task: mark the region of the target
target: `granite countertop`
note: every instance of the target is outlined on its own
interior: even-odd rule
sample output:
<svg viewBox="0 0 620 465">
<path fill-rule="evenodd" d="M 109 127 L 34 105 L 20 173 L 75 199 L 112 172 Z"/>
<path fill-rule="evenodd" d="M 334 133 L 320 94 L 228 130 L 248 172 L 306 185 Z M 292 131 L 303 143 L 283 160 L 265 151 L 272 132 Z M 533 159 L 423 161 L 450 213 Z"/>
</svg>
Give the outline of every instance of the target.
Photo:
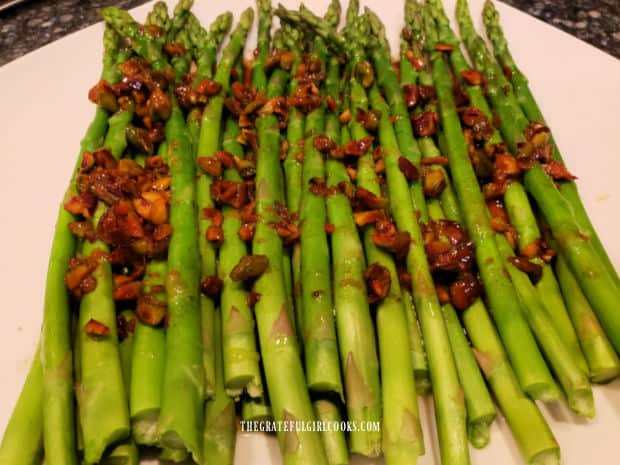
<svg viewBox="0 0 620 465">
<path fill-rule="evenodd" d="M 113 4 L 126 8 L 131 8 L 144 3 L 146 0 L 30 0 L 24 3 L 0 12 L 0 66 L 63 36 L 99 21 L 96 9 Z M 502 0 L 505 2 L 577 37 L 620 59 L 620 0 Z"/>
</svg>

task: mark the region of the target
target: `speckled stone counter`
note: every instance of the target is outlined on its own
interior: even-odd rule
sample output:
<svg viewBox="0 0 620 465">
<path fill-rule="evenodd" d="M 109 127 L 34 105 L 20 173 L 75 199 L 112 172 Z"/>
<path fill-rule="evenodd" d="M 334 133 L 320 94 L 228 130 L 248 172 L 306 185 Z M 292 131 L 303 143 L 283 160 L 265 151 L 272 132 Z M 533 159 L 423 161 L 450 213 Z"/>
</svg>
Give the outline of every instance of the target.
<svg viewBox="0 0 620 465">
<path fill-rule="evenodd" d="M 131 8 L 146 2 L 144 0 L 30 0 L 0 13 L 0 66 L 67 34 L 88 26 L 98 21 L 97 8 L 113 4 L 126 8 Z M 507 3 L 571 34 L 615 56 L 620 58 L 620 0 L 503 0 Z"/>
</svg>

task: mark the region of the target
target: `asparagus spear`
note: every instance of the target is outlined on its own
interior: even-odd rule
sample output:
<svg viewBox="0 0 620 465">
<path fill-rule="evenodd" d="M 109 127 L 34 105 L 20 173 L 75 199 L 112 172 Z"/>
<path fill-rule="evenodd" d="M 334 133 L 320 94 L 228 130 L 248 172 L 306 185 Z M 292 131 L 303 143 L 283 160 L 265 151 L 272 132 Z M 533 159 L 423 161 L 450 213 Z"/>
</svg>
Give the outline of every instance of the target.
<svg viewBox="0 0 620 465">
<path fill-rule="evenodd" d="M 556 262 L 556 271 L 563 295 L 573 324 L 578 334 L 582 349 L 588 362 L 591 380 L 596 383 L 602 383 L 610 381 L 620 375 L 620 361 L 603 330 L 589 303 L 581 290 L 564 258 L 560 255 Z"/>
<path fill-rule="evenodd" d="M 252 84 L 255 88 L 264 90 L 267 86 L 267 77 L 264 65 L 270 49 L 270 32 L 272 24 L 272 9 L 270 0 L 257 0 L 258 24 L 258 31 L 256 52 L 252 66 L 252 75 L 251 73 Z"/>
<path fill-rule="evenodd" d="M 474 172 L 470 162 L 452 94 L 450 77 L 444 57 L 434 49 L 437 38 L 433 19 L 425 11 L 424 22 L 427 39 L 427 49 L 430 54 L 434 82 L 435 82 L 440 114 L 447 145 L 447 153 L 456 192 L 459 198 L 465 223 L 476 246 L 476 259 L 495 320 L 513 366 L 524 391 L 535 399 L 548 400 L 556 399 L 558 395 L 557 388 L 542 357 L 531 332 L 521 312 L 515 289 L 509 279 L 502 271 L 502 264 L 500 255 L 494 240 L 494 234 L 489 224 L 487 209 Z"/>
<path fill-rule="evenodd" d="M 313 145 L 314 136 L 324 132 L 326 105 L 322 104 L 307 115 L 305 119 L 305 132 L 307 136 L 305 140 L 302 179 L 302 190 L 299 209 L 301 228 L 300 244 L 301 250 L 301 277 L 304 283 L 302 287 L 304 348 L 307 385 L 311 391 L 333 392 L 342 397 L 342 387 L 335 326 L 332 309 L 332 285 L 329 248 L 325 227 L 326 219 L 325 197 L 311 193 L 311 186 L 314 179 L 323 179 L 325 175 L 324 161 L 321 153 Z M 325 70 L 327 50 L 323 38 L 317 37 L 314 42 L 313 57 L 321 63 L 321 67 Z"/>
<path fill-rule="evenodd" d="M 586 362 L 582 353 L 574 330 L 565 307 L 551 266 L 537 256 L 532 260 L 543 268 L 542 277 L 537 285 L 537 289 L 551 320 L 560 336 L 571 352 L 580 369 L 587 373 L 588 369 Z M 520 253 L 526 256 L 532 256 L 538 253 L 541 236 L 533 210 L 526 192 L 521 182 L 510 182 L 504 195 L 504 200 L 511 223 L 517 230 Z M 493 120 L 493 116 L 479 86 L 465 83 L 462 76 L 469 68 L 459 48 L 459 42 L 451 28 L 442 6 L 437 0 L 429 1 L 437 22 L 439 39 L 447 43 L 453 44 L 456 48 L 450 55 L 450 61 L 455 72 L 459 77 L 470 100 L 470 105 L 481 110 L 489 122 Z M 503 141 L 498 131 L 494 129 L 492 135 L 486 145 L 491 148 Z"/>
<path fill-rule="evenodd" d="M 203 421 L 202 404 L 205 390 L 201 338 L 201 320 L 198 290 L 199 273 L 198 246 L 195 232 L 197 228 L 195 212 L 194 163 L 182 113 L 174 100 L 171 116 L 166 124 L 166 137 L 171 178 L 172 192 L 170 211 L 170 224 L 175 229 L 170 240 L 168 255 L 168 273 L 166 279 L 166 290 L 168 297 L 169 321 L 167 331 L 166 354 L 159 428 L 162 444 L 166 447 L 189 451 L 199 464 L 202 456 L 200 430 Z"/>
<path fill-rule="evenodd" d="M 370 317 L 363 278 L 363 271 L 365 266 L 362 245 L 357 234 L 357 229 L 352 217 L 352 211 L 347 197 L 339 193 L 327 197 L 327 213 L 329 222 L 334 226 L 331 242 L 333 258 L 334 300 L 337 332 L 347 401 L 347 411 L 350 421 L 358 423 L 365 421 L 378 419 L 380 415 L 378 365 L 372 325 Z M 380 454 L 381 448 L 379 432 L 357 430 L 350 433 L 350 448 L 352 452 L 372 456 Z M 342 164 L 329 158 L 326 162 L 327 184 L 335 185 L 342 181 L 349 182 L 349 178 Z M 325 92 L 337 102 L 339 94 L 337 73 L 339 68 L 335 58 L 330 58 Z M 336 114 L 328 113 L 326 121 L 325 135 L 337 143 L 339 139 L 338 118 Z M 309 11 L 303 9 L 300 13 L 304 21 L 314 28 L 321 24 Z M 348 24 L 357 17 L 357 10 L 351 15 L 351 3 L 347 16 Z M 333 33 L 330 28 L 325 28 L 326 32 Z"/>
<path fill-rule="evenodd" d="M 530 281 L 527 275 L 510 262 L 510 258 L 514 256 L 511 246 L 503 235 L 496 235 L 496 242 L 504 260 L 506 268 L 517 290 L 523 311 L 536 337 L 538 342 L 560 382 L 568 398 L 568 403 L 571 409 L 578 415 L 590 417 L 594 417 L 594 402 L 591 387 L 585 373 L 579 368 L 571 353 L 560 337 L 544 308 L 543 304 Z"/>
<path fill-rule="evenodd" d="M 344 430 L 329 430 L 322 433 L 323 444 L 328 458 L 329 465 L 342 465 L 349 462 L 349 454 Z M 332 400 L 328 399 L 322 400 L 318 399 L 313 404 L 317 420 L 325 422 L 326 420 L 333 425 L 341 421 L 343 417 L 338 404 Z M 337 57 L 330 55 L 327 61 L 327 74 L 325 82 L 325 92 L 333 97 L 338 95 L 339 86 L 338 81 L 339 76 L 340 64 Z M 326 115 L 325 134 L 329 137 L 337 135 L 339 124 L 338 117 L 336 112 L 331 112 Z M 335 13 L 338 9 L 336 7 L 336 2 L 332 2 L 328 8 L 325 18 L 330 18 L 332 27 L 335 27 L 337 22 Z"/>
<path fill-rule="evenodd" d="M 390 120 L 390 109 L 379 93 L 378 88 L 374 88 L 370 96 L 372 107 L 382 112 L 379 129 L 379 138 L 384 151 L 389 202 L 391 210 L 399 230 L 408 232 L 412 240 L 406 260 L 408 270 L 412 277 L 412 291 L 425 343 L 429 363 L 442 461 L 453 464 L 469 464 L 469 454 L 467 446 L 466 417 L 465 405 L 455 365 L 455 361 L 450 349 L 450 343 L 426 257 L 420 228 L 415 219 L 410 199 L 405 193 L 407 189 L 407 182 L 399 167 L 400 150 Z"/>
<path fill-rule="evenodd" d="M 44 439 L 47 463 L 54 465 L 72 465 L 77 463 L 75 449 L 73 393 L 73 381 L 70 369 L 65 368 L 72 365 L 69 300 L 64 282 L 64 276 L 69 259 L 75 254 L 75 239 L 68 226 L 75 218 L 61 206 L 57 219 L 48 267 L 45 290 L 45 299 L 41 349 L 43 385 L 43 419 Z M 99 106 L 80 146 L 80 152 L 69 187 L 64 197 L 65 202 L 76 194 L 75 177 L 81 163 L 82 153 L 86 151 L 92 151 L 100 146 L 108 126 L 108 112 Z M 104 33 L 104 49 L 102 79 L 113 82 L 117 80 L 118 76 L 116 68 L 118 35 L 109 26 Z"/>
<path fill-rule="evenodd" d="M 363 231 L 365 251 L 368 263 L 377 264 L 387 269 L 390 277 L 390 292 L 376 307 L 376 319 L 382 375 L 383 438 L 383 452 L 387 464 L 395 464 L 415 462 L 415 456 L 424 454 L 424 445 L 415 392 L 415 380 L 411 375 L 413 368 L 409 352 L 409 338 L 399 282 L 393 257 L 388 253 L 379 249 L 372 239 L 376 227 L 367 225 Z M 371 153 L 367 153 L 358 160 L 357 185 L 380 197 L 381 191 L 375 171 L 374 161 Z M 368 110 L 368 102 L 365 90 L 355 78 L 350 83 L 351 105 L 354 114 Z M 350 124 L 353 138 L 359 139 L 369 135 L 357 120 L 352 120 Z"/>
<path fill-rule="evenodd" d="M 489 440 L 490 427 L 495 418 L 495 408 L 483 379 L 474 354 L 465 335 L 457 314 L 453 306 L 449 303 L 442 306 L 442 310 L 460 380 L 463 386 L 467 411 L 468 425 L 468 436 L 471 443 L 477 448 L 483 448 L 488 444 Z M 431 218 L 435 221 L 441 220 L 445 218 L 442 207 L 437 199 L 428 200 L 428 208 Z M 478 301 L 471 305 L 483 305 Z"/>
<path fill-rule="evenodd" d="M 548 425 L 533 401 L 525 396 L 513 371 L 499 337 L 482 299 L 478 298 L 471 306 L 462 312 L 462 322 L 472 343 L 472 350 L 481 369 L 492 390 L 502 412 L 505 417 L 522 454 L 528 464 L 559 464 L 559 447 Z M 440 219 L 445 216 L 449 220 L 459 222 L 460 214 L 439 208 L 437 201 L 430 201 L 429 210 L 433 219 Z"/>
<path fill-rule="evenodd" d="M 116 324 L 115 304 L 112 296 L 113 288 L 111 267 L 106 258 L 98 257 L 98 265 L 93 274 L 97 282 L 96 288 L 81 299 L 80 306 L 79 321 L 81 360 L 80 384 L 77 388 L 80 422 L 84 444 L 84 461 L 88 464 L 98 463 L 106 448 L 112 444 L 127 437 L 130 431 L 127 396 L 124 387 L 120 363 Z M 108 148 L 114 158 L 119 159 L 127 146 L 125 131 L 133 116 L 133 108 L 129 107 L 118 112 L 109 119 L 109 130 L 104 141 L 104 147 Z M 109 335 L 102 338 L 88 335 L 85 328 L 90 320 L 98 321 L 109 328 Z M 107 244 L 99 240 L 93 243 L 87 241 L 83 244 L 81 254 L 90 257 L 96 251 L 108 252 Z M 107 207 L 100 200 L 94 215 L 94 224 L 97 225 Z"/>
<path fill-rule="evenodd" d="M 463 313 L 463 322 L 475 350 L 474 354 L 490 385 L 501 410 L 506 419 L 521 453 L 526 462 L 531 465 L 551 465 L 560 463 L 560 452 L 559 447 L 547 423 L 534 402 L 523 393 L 492 321 L 482 301 L 479 299 Z"/>
<path fill-rule="evenodd" d="M 547 124 L 535 98 L 529 87 L 527 78 L 517 66 L 513 59 L 508 48 L 508 44 L 499 22 L 499 15 L 492 2 L 487 0 L 484 5 L 483 12 L 483 18 L 486 29 L 487 35 L 493 44 L 496 57 L 511 81 L 518 102 L 529 120 Z M 579 195 L 576 183 L 572 181 L 560 183 L 559 190 L 570 205 L 581 230 L 590 238 L 592 245 L 610 274 L 615 280 L 617 285 L 620 284 L 620 279 L 607 253 L 590 220 Z M 555 160 L 562 161 L 562 156 L 556 143 L 552 140 Z"/>
<path fill-rule="evenodd" d="M 279 154 L 280 136 L 277 116 L 273 115 L 261 115 L 256 122 L 258 141 L 256 184 L 256 211 L 259 217 L 252 245 L 252 253 L 269 256 L 269 268 L 255 281 L 255 289 L 261 296 L 254 309 L 257 323 L 262 357 L 275 420 L 312 420 L 314 416 L 305 381 L 287 301 L 287 290 L 284 286 L 282 266 L 283 262 L 283 246 L 280 238 L 269 223 L 275 220 L 275 202 L 280 199 L 281 177 Z M 323 464 L 327 462 L 319 434 L 314 431 L 279 431 L 280 446 L 285 464 Z M 253 70 L 253 83 L 259 91 L 266 90 L 267 99 L 283 94 L 286 83 L 287 75 L 281 68 L 274 71 L 265 90 L 261 76 L 265 69 L 255 63 Z M 268 1 L 259 0 L 259 51 L 257 62 L 269 46 L 269 32 L 266 26 L 271 23 L 270 5 Z"/>
<path fill-rule="evenodd" d="M 196 74 L 193 83 L 198 84 L 204 79 L 210 79 L 212 78 L 217 56 L 217 51 L 224 38 L 231 28 L 233 17 L 232 13 L 228 12 L 224 12 L 217 17 L 211 24 L 208 32 L 203 29 L 198 20 L 193 14 L 190 14 L 187 21 L 187 30 L 194 49 L 193 52 L 196 63 Z"/>
<path fill-rule="evenodd" d="M 166 338 L 164 329 L 150 326 L 137 319 L 134 336 L 134 348 L 132 362 L 132 373 L 129 390 L 130 396 L 130 414 L 132 422 L 133 437 L 138 444 L 151 445 L 156 445 L 158 441 L 157 434 L 162 395 L 161 387 L 163 379 L 166 347 Z M 167 270 L 167 263 L 163 260 L 152 260 L 146 267 L 144 282 L 144 294 L 150 294 L 155 286 L 164 286 Z M 164 303 L 167 298 L 163 290 L 154 297 Z"/>
<path fill-rule="evenodd" d="M 162 35 L 166 35 L 170 27 L 170 20 L 167 5 L 165 2 L 160 0 L 155 3 L 152 10 L 148 14 L 146 19 L 145 24 L 160 27 Z"/>
<path fill-rule="evenodd" d="M 411 354 L 417 393 L 421 395 L 427 394 L 431 392 L 431 385 L 428 367 L 427 357 L 425 352 L 417 315 L 410 290 L 401 287 L 402 296 L 401 296 L 405 309 Z"/>
<path fill-rule="evenodd" d="M 43 452 L 43 391 L 44 387 L 40 351 L 40 347 L 37 347 L 30 369 L 21 392 L 5 430 L 0 446 L 0 462 L 15 465 L 34 465 L 40 463 Z"/>
<path fill-rule="evenodd" d="M 225 389 L 223 372 L 221 314 L 217 310 L 214 315 L 215 338 L 214 342 L 215 354 L 215 388 L 213 398 L 207 401 L 205 409 L 204 450 L 203 448 L 204 465 L 232 465 L 235 447 L 236 431 L 235 404 L 233 399 L 229 397 Z"/>
<path fill-rule="evenodd" d="M 261 377 L 252 310 L 248 304 L 248 294 L 242 282 L 235 282 L 230 277 L 230 272 L 247 253 L 246 244 L 239 238 L 238 233 L 241 222 L 235 209 L 226 206 L 223 210 L 224 219 L 222 226 L 225 239 L 220 249 L 218 268 L 218 273 L 223 282 L 223 286 L 220 301 L 222 328 L 223 373 L 227 394 L 234 396 L 240 395 L 244 389 L 251 397 L 260 397 L 263 393 L 263 382 Z M 226 122 L 222 145 L 223 149 L 236 156 L 243 157 L 243 149 L 236 139 L 240 130 L 235 120 L 229 118 Z M 225 170 L 225 175 L 228 179 L 239 180 L 239 176 L 235 169 Z"/>
<path fill-rule="evenodd" d="M 116 446 L 104 456 L 100 463 L 103 465 L 139 465 L 138 447 L 131 436 Z M 123 379 L 126 392 L 130 391 L 134 342 L 134 332 L 128 331 L 123 340 L 119 340 L 119 349 Z M 127 328 L 135 327 L 136 322 L 136 318 L 133 311 L 129 310 L 125 310 L 117 317 L 123 319 Z"/>
<path fill-rule="evenodd" d="M 265 398 L 255 399 L 245 398 L 242 400 L 241 417 L 244 421 L 269 421 L 273 420 L 273 415 L 272 410 Z"/>
<path fill-rule="evenodd" d="M 270 268 L 255 282 L 255 289 L 261 296 L 255 307 L 261 349 L 274 417 L 277 421 L 286 420 L 306 420 L 314 418 L 301 366 L 294 332 L 287 307 L 287 301 L 282 272 L 282 241 L 269 223 L 275 220 L 274 214 L 279 182 L 279 134 L 277 118 L 273 115 L 264 115 L 257 120 L 259 147 L 257 163 L 256 186 L 257 213 L 261 220 L 257 223 L 253 243 L 253 253 L 269 256 Z M 326 463 L 326 458 L 317 432 L 287 431 L 279 434 L 284 463 Z M 276 70 L 270 80 L 267 90 L 268 98 L 282 93 L 286 79 L 285 73 Z"/>
<path fill-rule="evenodd" d="M 213 223 L 211 219 L 204 214 L 204 209 L 215 207 L 211 194 L 212 177 L 206 173 L 201 172 L 196 183 L 197 197 L 197 213 L 199 228 L 199 242 L 201 262 L 202 279 L 216 274 L 216 250 L 214 244 L 207 239 L 207 231 Z M 224 103 L 224 95 L 220 94 L 211 98 L 203 112 L 201 125 L 200 136 L 196 156 L 212 156 L 219 147 Z M 253 20 L 253 11 L 248 9 L 243 13 L 230 41 L 223 52 L 222 59 L 218 66 L 214 80 L 222 86 L 224 93 L 229 87 L 230 74 L 237 56 L 241 53 L 249 29 Z M 214 322 L 213 323 L 214 303 L 211 298 L 201 294 L 200 300 L 203 330 L 204 360 L 206 379 L 207 398 L 213 394 L 215 371 L 213 340 Z"/>
<path fill-rule="evenodd" d="M 315 393 L 314 410 L 317 420 L 333 424 L 341 420 L 339 407 L 334 398 L 343 396 L 332 302 L 329 251 L 325 230 L 326 210 L 324 198 L 313 194 L 309 189 L 314 178 L 324 179 L 325 169 L 322 154 L 313 147 L 313 135 L 322 133 L 326 117 L 324 105 L 308 113 L 307 117 L 293 109 L 292 117 L 297 118 L 291 131 L 291 115 L 289 115 L 289 144 L 296 144 L 303 136 L 304 119 L 307 137 L 304 148 L 303 175 L 297 156 L 298 147 L 292 146 L 288 156 L 287 185 L 292 188 L 287 194 L 289 204 L 296 210 L 300 208 L 302 229 L 299 247 L 299 262 L 298 279 L 304 279 L 306 286 L 300 286 L 298 314 L 301 318 L 299 326 L 305 346 L 307 386 Z M 349 463 L 344 431 L 330 429 L 323 430 L 321 434 L 328 461 L 332 465 Z M 313 59 L 319 59 L 322 69 L 326 69 L 326 47 L 322 38 L 316 37 L 314 43 Z M 331 2 L 324 18 L 333 27 L 339 22 L 340 5 L 337 0 Z M 339 67 L 338 63 L 330 63 L 328 78 L 337 84 Z M 290 85 L 293 94 L 297 84 L 294 80 Z M 288 16 L 289 12 L 280 9 L 276 12 Z M 285 31 L 296 31 L 290 25 Z M 317 283 L 315 276 L 324 276 Z M 301 198 L 296 194 L 301 190 Z M 312 14 L 306 10 L 304 14 Z M 294 64 L 293 71 L 298 67 Z M 306 310 L 300 315 L 302 309 Z"/>
<path fill-rule="evenodd" d="M 409 116 L 404 100 L 401 87 L 395 72 L 392 66 L 389 45 L 385 36 L 384 26 L 376 15 L 369 13 L 368 18 L 377 40 L 371 39 L 369 45 L 369 54 L 373 61 L 377 76 L 377 83 L 384 89 L 386 99 L 396 118 L 394 128 L 400 149 L 404 157 L 408 159 L 416 168 L 420 168 L 421 151 L 414 137 Z M 427 216 L 422 185 L 420 181 L 410 183 L 410 193 L 415 214 L 423 218 Z"/>
<path fill-rule="evenodd" d="M 305 127 L 305 115 L 293 106 L 289 110 L 287 130 L 287 140 L 289 147 L 286 159 L 282 162 L 285 175 L 285 186 L 288 210 L 293 215 L 298 215 L 302 189 L 302 162 L 300 158 L 303 153 L 303 143 Z M 303 286 L 301 274 L 301 249 L 300 242 L 296 241 L 293 245 L 291 256 L 293 287 L 293 294 L 295 302 L 295 316 L 299 339 L 303 341 L 303 305 L 302 290 Z M 298 83 L 296 77 L 298 67 L 301 62 L 302 46 L 303 37 L 298 29 L 287 23 L 282 23 L 283 39 L 289 51 L 295 54 L 295 59 L 291 68 L 291 78 L 289 86 L 289 94 L 294 95 Z"/>
<path fill-rule="evenodd" d="M 620 323 L 619 312 L 615 304 L 620 298 L 620 289 L 587 237 L 583 235 L 580 226 L 573 215 L 570 205 L 555 185 L 551 177 L 544 172 L 540 164 L 536 162 L 533 167 L 525 172 L 524 183 L 540 208 L 569 264 L 588 299 L 604 326 L 616 351 L 620 351 Z M 460 0 L 457 4 L 459 20 L 465 41 L 477 67 L 486 74 L 489 81 L 487 95 L 500 120 L 501 130 L 510 149 L 517 154 L 519 143 L 527 141 L 523 133 L 529 122 L 517 102 L 511 86 L 502 75 L 501 71 L 486 48 L 484 41 L 478 36 L 473 28 L 465 0 Z"/>
</svg>

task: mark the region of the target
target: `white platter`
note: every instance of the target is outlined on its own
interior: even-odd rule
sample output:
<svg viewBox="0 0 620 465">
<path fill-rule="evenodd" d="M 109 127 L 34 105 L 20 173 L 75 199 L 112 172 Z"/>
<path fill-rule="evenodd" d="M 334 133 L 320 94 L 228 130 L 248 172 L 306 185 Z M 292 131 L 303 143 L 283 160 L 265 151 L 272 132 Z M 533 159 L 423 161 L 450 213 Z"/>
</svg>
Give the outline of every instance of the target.
<svg viewBox="0 0 620 465">
<path fill-rule="evenodd" d="M 102 25 L 98 24 L 64 38 L 0 68 L 0 294 L 2 301 L 0 332 L 0 432 L 4 430 L 28 369 L 38 338 L 42 312 L 45 273 L 57 209 L 76 157 L 80 140 L 93 114 L 93 106 L 87 99 L 87 91 L 98 79 L 100 71 Z M 620 61 L 558 30 L 502 4 L 497 4 L 514 57 L 528 77 L 571 170 L 579 176 L 578 184 L 585 204 L 597 229 L 615 264 L 620 267 L 620 163 L 618 137 L 620 130 Z M 578 419 L 562 408 L 542 408 L 560 444 L 564 465 L 617 463 L 620 452 L 620 384 L 619 380 L 609 385 L 595 388 L 597 415 L 593 421 Z M 493 429 L 491 444 L 483 451 L 472 450 L 472 464 L 523 464 L 504 419 L 499 418 Z M 237 445 L 235 465 L 281 463 L 275 440 L 249 433 L 241 437 Z M 364 0 L 385 22 L 394 51 L 402 23 L 402 0 Z M 252 0 L 197 0 L 194 10 L 204 24 L 226 9 L 238 15 Z M 440 464 L 430 401 L 421 402 L 427 454 L 419 460 L 420 465 Z M 307 6 L 321 13 L 328 0 L 306 0 Z M 479 27 L 482 0 L 470 0 L 473 13 Z M 151 4 L 134 9 L 135 16 L 142 21 Z M 445 0 L 445 6 L 451 17 L 454 5 L 453 0 Z M 382 463 L 356 457 L 354 464 Z M 250 36 L 246 53 L 253 49 L 256 37 Z M 298 0 L 282 1 L 286 6 L 297 7 Z"/>
</svg>

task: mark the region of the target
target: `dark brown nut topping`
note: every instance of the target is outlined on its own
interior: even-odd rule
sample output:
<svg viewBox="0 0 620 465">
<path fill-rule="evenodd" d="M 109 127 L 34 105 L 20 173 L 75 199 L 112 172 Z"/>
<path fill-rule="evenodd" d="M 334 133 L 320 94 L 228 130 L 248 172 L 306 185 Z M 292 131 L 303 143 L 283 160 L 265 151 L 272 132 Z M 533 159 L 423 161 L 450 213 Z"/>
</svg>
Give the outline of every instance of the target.
<svg viewBox="0 0 620 465">
<path fill-rule="evenodd" d="M 528 275 L 533 284 L 535 284 L 539 281 L 542 276 L 542 266 L 538 264 L 532 262 L 526 258 L 522 257 L 513 256 L 508 259 L 511 264 L 521 271 Z"/>
<path fill-rule="evenodd" d="M 219 277 L 215 276 L 206 276 L 202 281 L 200 285 L 200 289 L 203 295 L 210 298 L 215 299 L 219 298 L 223 287 L 223 281 Z"/>
<path fill-rule="evenodd" d="M 238 264 L 230 271 L 230 276 L 233 281 L 247 281 L 256 279 L 262 275 L 267 269 L 269 265 L 269 260 L 267 256 L 263 255 L 247 255 L 242 257 Z"/>
<path fill-rule="evenodd" d="M 367 153 L 371 146 L 374 139 L 371 135 L 358 140 L 352 140 L 345 143 L 343 147 L 344 153 L 346 155 L 354 156 L 359 157 Z"/>
<path fill-rule="evenodd" d="M 408 181 L 413 182 L 411 181 L 416 181 L 419 177 L 419 172 L 417 168 L 414 164 L 404 157 L 400 156 L 398 161 L 398 165 L 400 170 Z"/>
<path fill-rule="evenodd" d="M 467 69 L 469 70 L 465 70 L 460 73 L 461 77 L 470 85 L 480 85 L 482 82 L 482 76 L 480 72 L 476 70 L 472 69 Z"/>
<path fill-rule="evenodd" d="M 423 189 L 425 196 L 430 197 L 435 197 L 439 195 L 445 189 L 446 185 L 446 181 L 445 176 L 443 170 L 439 169 L 425 168 L 423 174 Z"/>
<path fill-rule="evenodd" d="M 482 291 L 482 287 L 478 279 L 474 276 L 472 274 L 466 273 L 450 285 L 449 290 L 452 303 L 458 310 L 465 310 L 479 297 Z"/>
<path fill-rule="evenodd" d="M 143 283 L 140 281 L 131 281 L 123 284 L 117 287 L 113 292 L 113 297 L 115 301 L 132 301 L 138 299 L 142 293 Z"/>
<path fill-rule="evenodd" d="M 222 174 L 222 162 L 215 157 L 211 156 L 208 157 L 202 156 L 197 158 L 197 163 L 201 170 L 213 177 L 220 177 Z"/>
<path fill-rule="evenodd" d="M 107 337 L 110 333 L 110 328 L 103 323 L 97 320 L 91 318 L 85 325 L 83 329 L 86 334 L 90 336 L 97 337 Z"/>
<path fill-rule="evenodd" d="M 445 52 L 450 52 L 454 50 L 454 46 L 452 44 L 444 43 L 437 43 L 434 48 L 436 51 Z"/>
<path fill-rule="evenodd" d="M 372 263 L 364 272 L 364 276 L 366 283 L 368 294 L 368 302 L 372 304 L 379 302 L 386 298 L 390 292 L 391 284 L 391 277 L 388 269 L 378 263 Z"/>
<path fill-rule="evenodd" d="M 413 128 L 415 133 L 418 137 L 425 137 L 434 135 L 436 132 L 436 124 L 438 121 L 438 115 L 434 112 L 430 111 L 427 111 L 414 115 L 412 117 Z"/>
</svg>

